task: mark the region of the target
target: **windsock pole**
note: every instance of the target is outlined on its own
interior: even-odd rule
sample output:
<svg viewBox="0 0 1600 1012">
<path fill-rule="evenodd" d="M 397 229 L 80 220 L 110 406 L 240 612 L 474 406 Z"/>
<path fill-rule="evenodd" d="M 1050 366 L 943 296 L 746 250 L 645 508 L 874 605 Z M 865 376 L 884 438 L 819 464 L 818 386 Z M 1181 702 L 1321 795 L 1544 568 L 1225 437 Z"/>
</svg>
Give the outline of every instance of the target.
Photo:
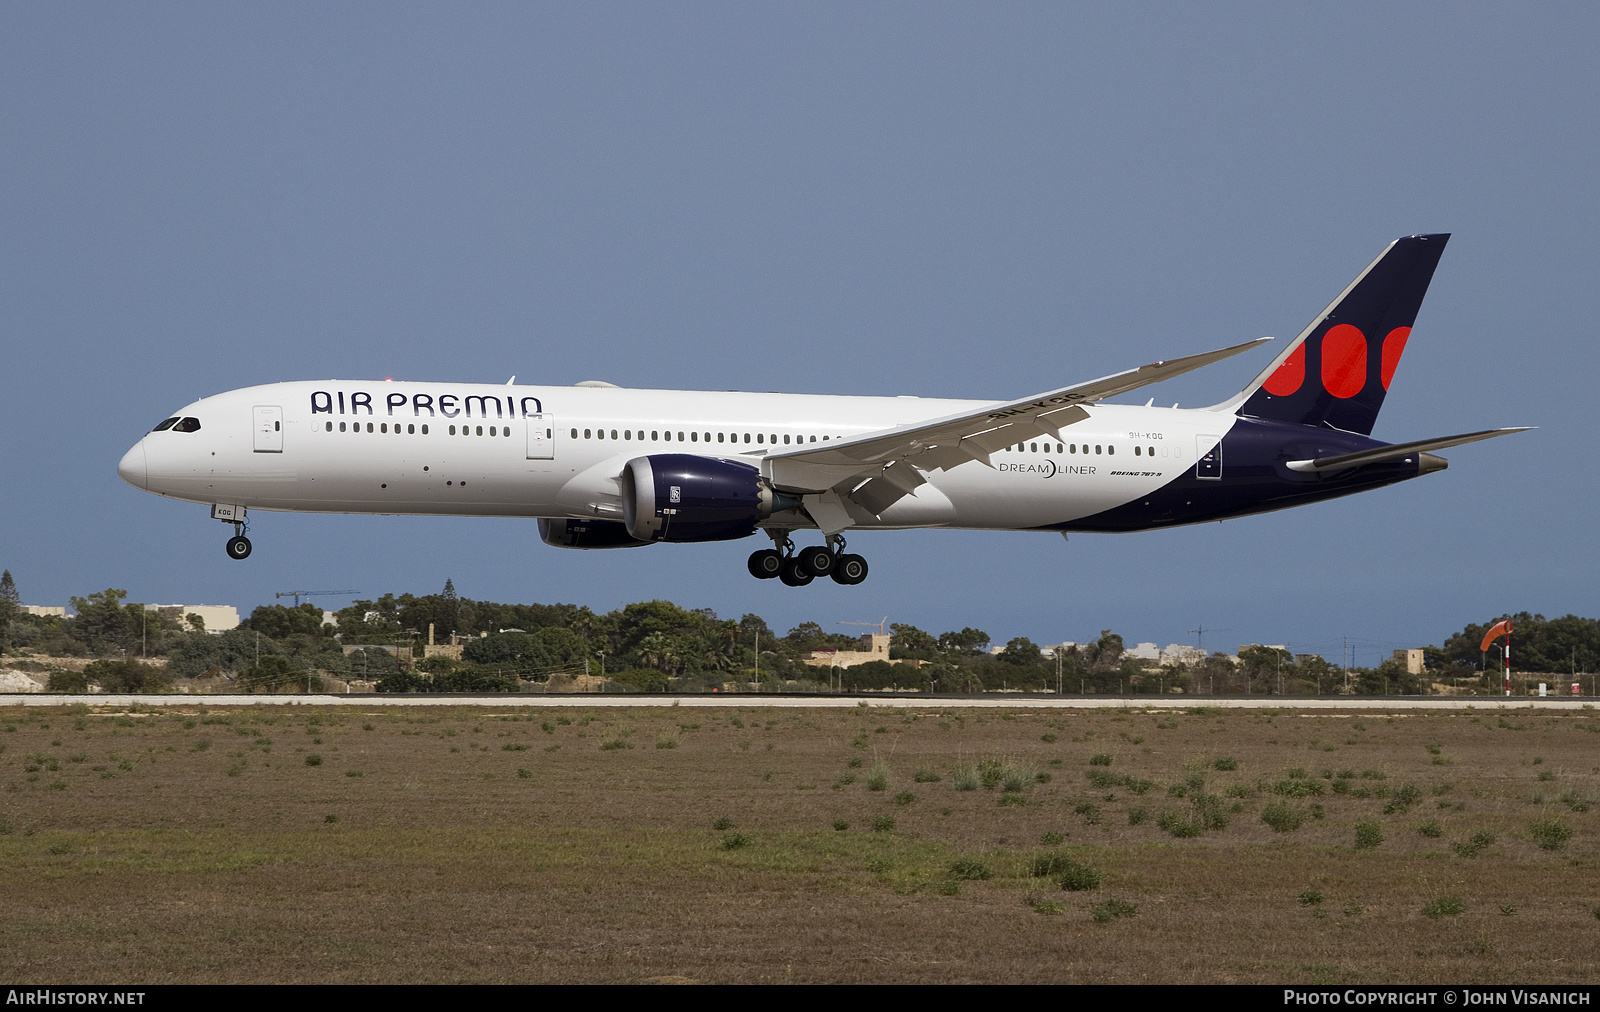
<svg viewBox="0 0 1600 1012">
<path fill-rule="evenodd" d="M 1508 621 L 1506 630 L 1504 656 L 1504 694 L 1507 698 L 1511 695 L 1511 626 Z"/>
<path fill-rule="evenodd" d="M 1486 652 L 1489 645 L 1501 635 L 1505 635 L 1505 645 L 1503 651 L 1504 673 L 1504 693 L 1508 698 L 1511 694 L 1511 634 L 1513 630 L 1513 622 L 1508 619 L 1495 624 L 1486 633 L 1480 646 L 1480 650 Z"/>
</svg>

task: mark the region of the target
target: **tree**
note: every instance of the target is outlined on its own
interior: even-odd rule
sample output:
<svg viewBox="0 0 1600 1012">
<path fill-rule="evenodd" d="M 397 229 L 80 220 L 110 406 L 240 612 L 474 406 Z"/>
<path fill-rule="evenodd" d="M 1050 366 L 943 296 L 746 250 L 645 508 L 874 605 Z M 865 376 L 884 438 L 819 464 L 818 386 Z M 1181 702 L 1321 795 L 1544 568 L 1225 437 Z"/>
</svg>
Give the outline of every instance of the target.
<svg viewBox="0 0 1600 1012">
<path fill-rule="evenodd" d="M 948 631 L 939 635 L 938 644 L 940 649 L 949 652 L 975 654 L 983 652 L 990 643 L 989 633 L 967 626 L 960 631 Z"/>
<path fill-rule="evenodd" d="M 15 606 L 21 604 L 20 596 L 12 575 L 9 570 L 5 570 L 0 576 L 0 602 L 5 602 Z"/>
<path fill-rule="evenodd" d="M 86 666 L 82 674 L 86 680 L 98 682 L 104 691 L 111 693 L 140 693 L 165 692 L 170 688 L 171 676 L 164 668 L 143 664 L 132 658 L 96 661 Z"/>
<path fill-rule="evenodd" d="M 4 649 L 8 642 L 9 625 L 19 610 L 20 597 L 10 572 L 6 570 L 0 576 L 0 652 Z"/>
<path fill-rule="evenodd" d="M 1039 647 L 1026 637 L 1017 637 L 1010 640 L 1000 656 L 1002 662 L 1013 665 L 1032 665 L 1036 666 L 1042 664 L 1042 653 Z"/>
</svg>

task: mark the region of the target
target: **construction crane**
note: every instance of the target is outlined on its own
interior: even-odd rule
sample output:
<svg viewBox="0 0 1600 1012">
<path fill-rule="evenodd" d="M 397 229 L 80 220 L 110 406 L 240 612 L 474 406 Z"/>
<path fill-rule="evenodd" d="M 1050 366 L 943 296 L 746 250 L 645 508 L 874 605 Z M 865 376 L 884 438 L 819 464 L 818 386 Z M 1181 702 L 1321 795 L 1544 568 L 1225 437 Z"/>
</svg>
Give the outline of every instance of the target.
<svg viewBox="0 0 1600 1012">
<path fill-rule="evenodd" d="M 887 616 L 885 616 L 877 622 L 859 622 L 841 621 L 836 624 L 872 627 L 876 628 L 881 636 L 884 634 L 884 627 L 887 622 Z"/>
<path fill-rule="evenodd" d="M 275 598 L 280 599 L 286 596 L 294 597 L 294 607 L 298 608 L 301 597 L 320 596 L 333 596 L 352 595 L 362 593 L 358 590 L 329 590 L 311 591 L 295 590 L 297 591 L 277 592 Z"/>
</svg>

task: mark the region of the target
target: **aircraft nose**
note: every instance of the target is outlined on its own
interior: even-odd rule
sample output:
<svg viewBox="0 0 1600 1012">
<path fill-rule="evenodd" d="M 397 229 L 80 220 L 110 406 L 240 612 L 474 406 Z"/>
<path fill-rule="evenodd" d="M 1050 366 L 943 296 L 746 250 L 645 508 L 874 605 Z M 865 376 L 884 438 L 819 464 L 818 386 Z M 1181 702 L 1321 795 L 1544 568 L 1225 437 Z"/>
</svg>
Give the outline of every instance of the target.
<svg viewBox="0 0 1600 1012">
<path fill-rule="evenodd" d="M 144 442 L 142 439 L 124 455 L 118 466 L 118 474 L 125 481 L 142 490 L 147 489 L 147 465 Z"/>
</svg>

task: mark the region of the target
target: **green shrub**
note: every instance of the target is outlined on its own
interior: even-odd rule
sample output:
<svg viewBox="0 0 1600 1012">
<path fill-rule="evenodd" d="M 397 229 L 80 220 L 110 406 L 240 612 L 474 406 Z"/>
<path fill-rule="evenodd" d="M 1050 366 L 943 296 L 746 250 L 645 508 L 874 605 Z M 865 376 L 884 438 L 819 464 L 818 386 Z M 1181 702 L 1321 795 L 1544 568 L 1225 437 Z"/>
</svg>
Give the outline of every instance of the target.
<svg viewBox="0 0 1600 1012">
<path fill-rule="evenodd" d="M 1312 796 L 1320 796 L 1324 790 L 1323 786 L 1319 781 L 1303 778 L 1292 777 L 1274 783 L 1271 787 L 1272 793 L 1288 797 L 1298 798 Z"/>
<path fill-rule="evenodd" d="M 1051 782 L 1053 778 L 1052 774 L 1048 772 L 1039 772 L 1035 774 L 1034 779 L 1035 783 L 1043 784 Z"/>
<path fill-rule="evenodd" d="M 1035 913 L 1046 915 L 1058 915 L 1064 913 L 1064 905 L 1058 901 L 1050 900 L 1041 900 L 1035 902 L 1032 907 Z"/>
<path fill-rule="evenodd" d="M 720 831 L 731 829 L 734 825 L 733 821 L 729 818 L 725 816 L 717 818 L 712 824 L 714 829 Z"/>
<path fill-rule="evenodd" d="M 655 747 L 659 750 L 668 750 L 678 748 L 678 741 L 671 739 L 662 739 L 657 741 Z"/>
<path fill-rule="evenodd" d="M 621 750 L 634 748 L 631 744 L 619 738 L 606 741 L 599 747 L 603 750 Z"/>
<path fill-rule="evenodd" d="M 961 791 L 971 791 L 979 789 L 981 785 L 980 777 L 975 767 L 969 764 L 960 764 L 955 767 L 951 775 L 951 783 L 954 790 Z"/>
<path fill-rule="evenodd" d="M 1101 770 L 1091 770 L 1087 772 L 1086 777 L 1092 787 L 1098 790 L 1103 790 L 1121 785 L 1124 781 L 1123 777 Z"/>
<path fill-rule="evenodd" d="M 1141 825 L 1148 821 L 1149 815 L 1148 809 L 1143 807 L 1129 808 L 1127 815 L 1129 825 Z"/>
<path fill-rule="evenodd" d="M 998 804 L 1001 806 L 1024 807 L 1028 805 L 1027 799 L 1020 794 L 1006 793 L 1000 797 Z"/>
<path fill-rule="evenodd" d="M 1453 850 L 1459 857 L 1473 857 L 1491 845 L 1496 839 L 1495 835 L 1486 831 L 1479 831 L 1471 836 L 1468 841 L 1451 844 Z"/>
<path fill-rule="evenodd" d="M 1099 888 L 1101 881 L 1101 874 L 1092 867 L 1069 860 L 1056 877 L 1061 889 L 1068 891 L 1091 891 Z"/>
<path fill-rule="evenodd" d="M 1157 818 L 1157 825 L 1162 829 L 1179 838 L 1191 838 L 1200 836 L 1205 828 L 1200 823 L 1187 820 L 1178 813 L 1171 810 L 1163 810 Z"/>
<path fill-rule="evenodd" d="M 1436 898 L 1422 907 L 1421 912 L 1424 916 L 1435 918 L 1458 915 L 1463 912 L 1463 904 L 1459 897 L 1451 895 Z"/>
<path fill-rule="evenodd" d="M 1087 825 L 1098 825 L 1102 821 L 1100 808 L 1095 804 L 1088 802 L 1083 802 L 1074 806 L 1073 813 L 1082 816 Z"/>
<path fill-rule="evenodd" d="M 1035 783 L 1035 772 L 1031 767 L 1020 764 L 1007 764 L 1003 769 L 1001 779 L 1001 786 L 1003 791 L 1009 793 L 1019 793 L 1030 788 Z"/>
<path fill-rule="evenodd" d="M 1384 838 L 1381 828 L 1378 823 L 1369 821 L 1358 823 L 1355 828 L 1355 848 L 1359 850 L 1368 849 L 1374 849 L 1382 843 Z"/>
<path fill-rule="evenodd" d="M 895 795 L 893 799 L 894 804 L 901 806 L 909 805 L 917 800 L 916 794 L 908 791 L 904 791 Z"/>
<path fill-rule="evenodd" d="M 531 770 L 524 768 L 519 768 L 517 772 L 517 777 L 524 779 L 529 779 L 533 777 L 533 774 Z"/>
<path fill-rule="evenodd" d="M 1057 741 L 1057 736 L 1051 733 L 1047 733 L 1040 736 L 1043 743 L 1052 744 Z"/>
<path fill-rule="evenodd" d="M 1283 801 L 1275 801 L 1264 806 L 1260 819 L 1276 832 L 1281 833 L 1293 832 L 1303 824 L 1305 816 L 1301 810 Z"/>
<path fill-rule="evenodd" d="M 958 880 L 986 880 L 992 878 L 993 872 L 989 866 L 976 859 L 970 858 L 960 858 L 951 864 L 948 873 L 951 878 Z"/>
<path fill-rule="evenodd" d="M 914 775 L 914 781 L 918 783 L 929 783 L 940 782 L 941 776 L 931 771 L 919 770 Z"/>
<path fill-rule="evenodd" d="M 1078 864 L 1066 852 L 1058 850 L 1051 850 L 1036 855 L 1030 860 L 1029 869 L 1030 877 L 1057 877 Z"/>
<path fill-rule="evenodd" d="M 1442 834 L 1442 828 L 1440 824 L 1437 820 L 1430 820 L 1418 827 L 1417 832 L 1421 835 L 1428 838 L 1439 838 Z"/>
<path fill-rule="evenodd" d="M 1311 906 L 1320 905 L 1323 901 L 1323 896 L 1318 890 L 1310 889 L 1302 892 L 1298 897 L 1299 901 L 1302 905 Z"/>
<path fill-rule="evenodd" d="M 1573 830 L 1559 819 L 1551 818 L 1532 822 L 1529 827 L 1530 834 L 1541 849 L 1552 851 L 1563 849 L 1573 834 Z"/>
<path fill-rule="evenodd" d="M 724 835 L 721 844 L 723 850 L 732 850 L 742 848 L 749 845 L 752 841 L 746 834 L 735 832 Z"/>
<path fill-rule="evenodd" d="M 1420 790 L 1413 785 L 1407 784 L 1395 791 L 1384 809 L 1384 814 L 1405 813 L 1421 796 Z"/>
<path fill-rule="evenodd" d="M 850 826 L 849 822 L 842 819 L 834 821 L 833 826 L 834 830 L 841 832 L 848 830 Z"/>
<path fill-rule="evenodd" d="M 305 766 L 320 766 L 322 763 L 322 757 L 317 754 L 309 754 L 304 757 Z"/>
<path fill-rule="evenodd" d="M 1046 846 L 1055 846 L 1061 844 L 1064 839 L 1063 834 L 1052 831 L 1048 831 L 1041 835 L 1041 843 Z"/>
<path fill-rule="evenodd" d="M 1138 908 L 1135 904 L 1113 898 L 1106 901 L 1103 907 L 1116 917 L 1129 917 L 1137 915 Z"/>
<path fill-rule="evenodd" d="M 873 819 L 872 828 L 873 832 L 887 832 L 892 831 L 895 827 L 895 819 L 891 816 L 878 816 Z"/>
<path fill-rule="evenodd" d="M 1088 760 L 1089 764 L 1095 766 L 1110 766 L 1113 762 L 1113 758 L 1110 754 L 1095 754 Z"/>
<path fill-rule="evenodd" d="M 1238 764 L 1236 760 L 1230 757 L 1222 757 L 1214 761 L 1214 768 L 1220 771 L 1233 771 L 1238 769 Z"/>
<path fill-rule="evenodd" d="M 876 792 L 880 792 L 887 789 L 889 777 L 889 771 L 886 764 L 880 761 L 875 762 L 867 777 L 866 784 L 869 790 Z"/>
</svg>

